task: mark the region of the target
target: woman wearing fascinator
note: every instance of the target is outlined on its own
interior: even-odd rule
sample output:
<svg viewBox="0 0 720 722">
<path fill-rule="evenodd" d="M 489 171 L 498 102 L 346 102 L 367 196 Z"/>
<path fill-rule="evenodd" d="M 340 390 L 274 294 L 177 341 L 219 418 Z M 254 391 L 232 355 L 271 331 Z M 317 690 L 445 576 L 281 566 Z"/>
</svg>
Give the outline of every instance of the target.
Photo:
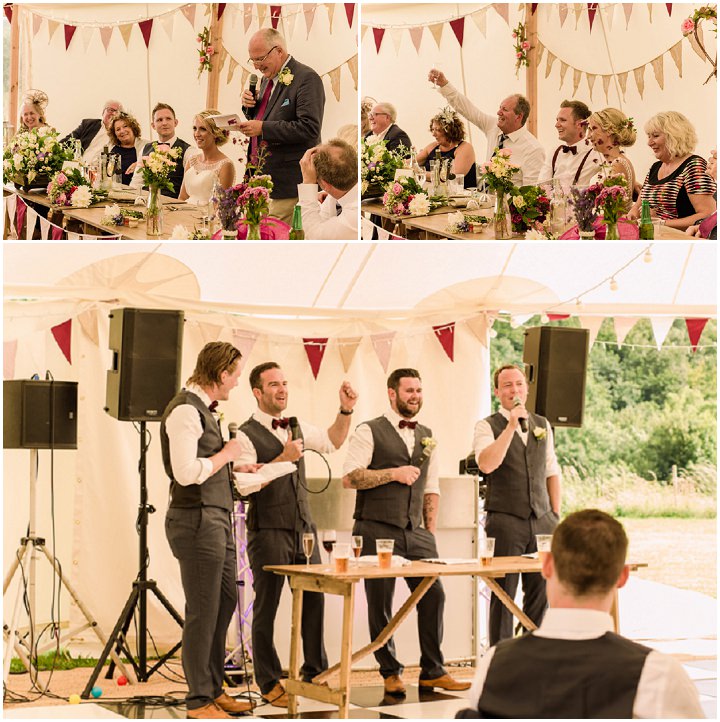
<svg viewBox="0 0 720 722">
<path fill-rule="evenodd" d="M 19 132 L 25 132 L 37 127 L 41 127 L 48 126 L 45 111 L 49 101 L 47 94 L 42 91 L 34 89 L 30 89 L 25 93 L 20 113 Z"/>
</svg>

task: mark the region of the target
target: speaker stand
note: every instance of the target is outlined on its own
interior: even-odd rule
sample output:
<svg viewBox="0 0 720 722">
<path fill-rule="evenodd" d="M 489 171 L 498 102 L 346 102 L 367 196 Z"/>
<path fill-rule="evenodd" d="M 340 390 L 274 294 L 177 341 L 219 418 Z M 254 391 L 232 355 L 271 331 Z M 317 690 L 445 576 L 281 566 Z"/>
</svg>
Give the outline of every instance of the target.
<svg viewBox="0 0 720 722">
<path fill-rule="evenodd" d="M 182 629 L 184 620 L 161 591 L 154 580 L 147 580 L 147 565 L 148 559 L 147 536 L 148 515 L 155 512 L 155 508 L 148 504 L 148 496 L 146 478 L 147 427 L 145 421 L 140 421 L 140 459 L 139 463 L 140 485 L 140 501 L 138 518 L 139 548 L 139 571 L 136 579 L 132 584 L 132 590 L 100 657 L 81 695 L 85 699 L 89 698 L 92 689 L 109 655 L 112 659 L 106 675 L 106 679 L 112 679 L 116 660 L 111 649 L 115 646 L 115 653 L 124 652 L 137 676 L 138 681 L 145 682 L 180 648 L 181 642 L 177 643 L 149 669 L 147 658 L 147 592 L 151 591 Z M 138 612 L 137 649 L 137 661 L 130 650 L 126 640 L 127 633 L 136 611 Z"/>
<path fill-rule="evenodd" d="M 39 654 L 59 645 L 64 641 L 87 629 L 91 629 L 102 643 L 106 644 L 107 640 L 98 624 L 73 587 L 63 574 L 60 563 L 46 548 L 45 539 L 36 535 L 36 517 L 38 450 L 33 448 L 30 455 L 29 519 L 27 536 L 22 537 L 14 559 L 4 579 L 3 598 L 18 570 L 20 577 L 10 623 L 3 626 L 5 646 L 3 673 L 3 681 L 7 685 L 13 649 L 17 653 L 24 667 L 30 672 L 34 664 L 33 659 L 37 628 L 36 609 L 36 578 L 38 550 L 42 552 L 56 575 L 80 610 L 87 622 L 69 630 L 57 640 L 52 641 L 45 646 L 36 650 Z M 29 624 L 27 632 L 21 634 L 19 625 L 23 611 L 27 612 Z M 117 655 L 113 652 L 113 660 L 127 677 L 128 673 Z M 38 686 L 45 691 L 47 686 L 38 680 Z M 21 602 L 25 595 L 27 600 L 25 610 Z M 29 570 L 26 578 L 25 569 Z"/>
</svg>

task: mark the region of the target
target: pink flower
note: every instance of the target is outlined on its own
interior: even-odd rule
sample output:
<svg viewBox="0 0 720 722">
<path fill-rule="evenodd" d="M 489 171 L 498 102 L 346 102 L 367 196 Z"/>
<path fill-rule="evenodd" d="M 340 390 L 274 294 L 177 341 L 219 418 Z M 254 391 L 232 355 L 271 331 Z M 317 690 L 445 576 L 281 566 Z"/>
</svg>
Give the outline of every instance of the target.
<svg viewBox="0 0 720 722">
<path fill-rule="evenodd" d="M 200 62 L 203 63 L 204 63 L 208 62 L 209 58 L 205 55 L 201 55 L 200 58 Z"/>
<path fill-rule="evenodd" d="M 67 196 L 65 193 L 61 193 L 58 197 L 57 199 L 57 203 L 63 205 L 67 202 Z"/>
<path fill-rule="evenodd" d="M 157 147 L 157 151 L 164 152 L 169 152 L 171 149 L 169 145 L 164 143 L 163 144 L 159 144 Z M 144 157 L 143 160 L 145 159 Z"/>
<path fill-rule="evenodd" d="M 687 18 L 682 22 L 681 26 L 682 34 L 687 35 L 694 31 L 695 24 L 691 18 Z"/>
<path fill-rule="evenodd" d="M 67 180 L 67 176 L 64 173 L 60 172 L 56 178 L 56 182 L 58 185 L 62 185 L 66 183 L 68 179 Z"/>
<path fill-rule="evenodd" d="M 515 32 L 513 32 L 512 35 L 513 38 L 517 38 L 517 33 Z"/>
<path fill-rule="evenodd" d="M 401 193 L 403 189 L 400 183 L 395 182 L 392 189 L 392 192 L 397 195 Z"/>
<path fill-rule="evenodd" d="M 401 216 L 404 212 L 405 214 L 405 206 L 401 203 L 396 203 L 394 207 L 393 208 L 393 213 L 397 216 Z"/>
<path fill-rule="evenodd" d="M 197 42 L 202 42 L 203 40 L 203 38 L 201 34 L 200 33 L 197 37 Z"/>
<path fill-rule="evenodd" d="M 213 55 L 214 53 L 214 49 L 212 45 L 208 45 L 206 49 L 207 54 L 209 55 Z"/>
<path fill-rule="evenodd" d="M 504 148 L 499 151 L 498 155 L 500 155 L 506 158 L 509 158 L 512 154 L 512 149 L 508 148 Z"/>
<path fill-rule="evenodd" d="M 521 52 L 517 52 L 516 55 L 517 58 L 521 58 L 523 57 L 523 53 Z"/>
<path fill-rule="evenodd" d="M 526 41 L 522 43 L 522 47 L 525 51 L 526 50 L 530 49 L 530 43 L 527 41 Z"/>
</svg>

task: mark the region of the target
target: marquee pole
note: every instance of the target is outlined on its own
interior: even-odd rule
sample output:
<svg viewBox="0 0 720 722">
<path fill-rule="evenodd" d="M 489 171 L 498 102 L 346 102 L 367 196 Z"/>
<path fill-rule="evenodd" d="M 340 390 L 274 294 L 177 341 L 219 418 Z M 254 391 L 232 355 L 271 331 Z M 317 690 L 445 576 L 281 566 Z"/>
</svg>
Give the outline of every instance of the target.
<svg viewBox="0 0 720 722">
<path fill-rule="evenodd" d="M 20 26 L 19 17 L 21 10 L 19 4 L 13 4 L 12 9 L 11 36 L 10 62 L 9 69 L 9 95 L 7 111 L 8 115 L 7 119 L 17 132 L 18 128 L 14 126 L 18 119 L 19 69 L 19 28 Z"/>
<path fill-rule="evenodd" d="M 211 12 L 210 35 L 215 51 L 214 55 L 212 56 L 213 70 L 208 73 L 208 81 L 206 99 L 206 108 L 221 110 L 218 106 L 219 94 L 219 87 L 222 55 L 225 51 L 222 39 L 222 31 L 224 16 L 218 19 L 218 4 L 214 2 L 211 6 Z"/>
<path fill-rule="evenodd" d="M 538 103 L 537 66 L 537 11 L 533 15 L 531 3 L 525 3 L 525 25 L 527 38 L 533 48 L 529 52 L 529 61 L 526 71 L 526 97 L 530 104 L 531 111 L 527 123 L 527 129 L 537 138 L 539 112 Z"/>
</svg>

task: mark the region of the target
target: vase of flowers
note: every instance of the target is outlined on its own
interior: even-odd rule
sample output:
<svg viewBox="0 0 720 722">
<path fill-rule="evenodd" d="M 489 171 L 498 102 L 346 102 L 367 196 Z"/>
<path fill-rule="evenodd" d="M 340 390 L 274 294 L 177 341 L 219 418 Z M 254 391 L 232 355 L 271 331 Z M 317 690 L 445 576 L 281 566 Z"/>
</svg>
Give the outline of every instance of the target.
<svg viewBox="0 0 720 722">
<path fill-rule="evenodd" d="M 594 225 L 598 216 L 595 206 L 595 201 L 600 189 L 599 183 L 587 188 L 582 188 L 572 187 L 570 192 L 571 196 L 571 202 L 578 228 L 579 239 L 584 240 L 590 240 L 595 238 L 595 230 Z"/>
<path fill-rule="evenodd" d="M 150 184 L 147 203 L 146 222 L 146 229 L 148 237 L 154 237 L 162 235 L 163 231 L 162 197 L 159 184 Z"/>
<path fill-rule="evenodd" d="M 269 175 L 254 175 L 245 183 L 241 185 L 242 189 L 238 196 L 236 201 L 239 212 L 239 220 L 235 223 L 238 232 L 243 225 L 247 227 L 246 240 L 261 240 L 261 224 L 268 215 L 270 195 L 273 187 L 273 183 Z"/>
<path fill-rule="evenodd" d="M 388 150 L 386 140 L 378 140 L 374 135 L 362 140 L 361 149 L 361 190 L 363 198 L 379 197 L 383 195 L 383 190 L 395 177 L 395 171 L 404 166 L 405 158 L 411 152 L 401 144 L 396 150 Z"/>
<path fill-rule="evenodd" d="M 620 240 L 618 222 L 621 214 L 627 211 L 630 205 L 630 198 L 625 179 L 620 177 L 612 176 L 604 181 L 595 199 L 595 209 L 602 213 L 602 221 L 606 228 L 605 240 Z"/>
<path fill-rule="evenodd" d="M 492 160 L 480 164 L 481 177 L 488 187 L 492 189 L 496 196 L 495 210 L 493 220 L 495 239 L 507 239 L 511 237 L 511 222 L 509 205 L 507 196 L 516 188 L 512 180 L 513 176 L 520 168 L 509 160 L 513 152 L 509 149 L 502 149 L 496 148 Z"/>
<path fill-rule="evenodd" d="M 550 211 L 551 204 L 541 187 L 533 185 L 518 187 L 510 194 L 508 201 L 513 234 L 523 234 L 532 228 L 540 231 Z"/>
<path fill-rule="evenodd" d="M 18 133 L 13 137 L 3 154 L 3 177 L 25 190 L 47 187 L 53 175 L 62 168 L 64 161 L 72 159 L 72 152 L 58 141 L 58 131 L 46 126 Z"/>
<path fill-rule="evenodd" d="M 224 240 L 232 240 L 237 238 L 238 230 L 237 225 L 241 217 L 241 210 L 238 204 L 238 200 L 247 187 L 247 183 L 241 183 L 225 189 L 218 185 L 216 185 L 212 201 L 216 206 L 218 219 L 222 227 L 222 235 Z"/>
<path fill-rule="evenodd" d="M 182 151 L 180 147 L 172 148 L 168 145 L 155 142 L 152 150 L 147 156 L 143 156 L 138 164 L 144 183 L 150 189 L 147 201 L 146 226 L 147 234 L 153 237 L 161 235 L 163 231 L 163 215 L 161 190 L 166 189 L 174 192 L 174 185 L 169 179 L 170 172 L 174 169 L 176 162 Z"/>
<path fill-rule="evenodd" d="M 106 197 L 106 192 L 92 189 L 91 184 L 78 169 L 74 168 L 66 171 L 59 171 L 55 173 L 46 188 L 47 195 L 52 204 L 60 206 L 69 206 L 77 208 L 87 208 L 93 203 Z"/>
<path fill-rule="evenodd" d="M 496 192 L 496 199 L 493 218 L 494 235 L 496 239 L 508 239 L 512 237 L 510 208 L 506 194 L 502 191 Z"/>
</svg>

